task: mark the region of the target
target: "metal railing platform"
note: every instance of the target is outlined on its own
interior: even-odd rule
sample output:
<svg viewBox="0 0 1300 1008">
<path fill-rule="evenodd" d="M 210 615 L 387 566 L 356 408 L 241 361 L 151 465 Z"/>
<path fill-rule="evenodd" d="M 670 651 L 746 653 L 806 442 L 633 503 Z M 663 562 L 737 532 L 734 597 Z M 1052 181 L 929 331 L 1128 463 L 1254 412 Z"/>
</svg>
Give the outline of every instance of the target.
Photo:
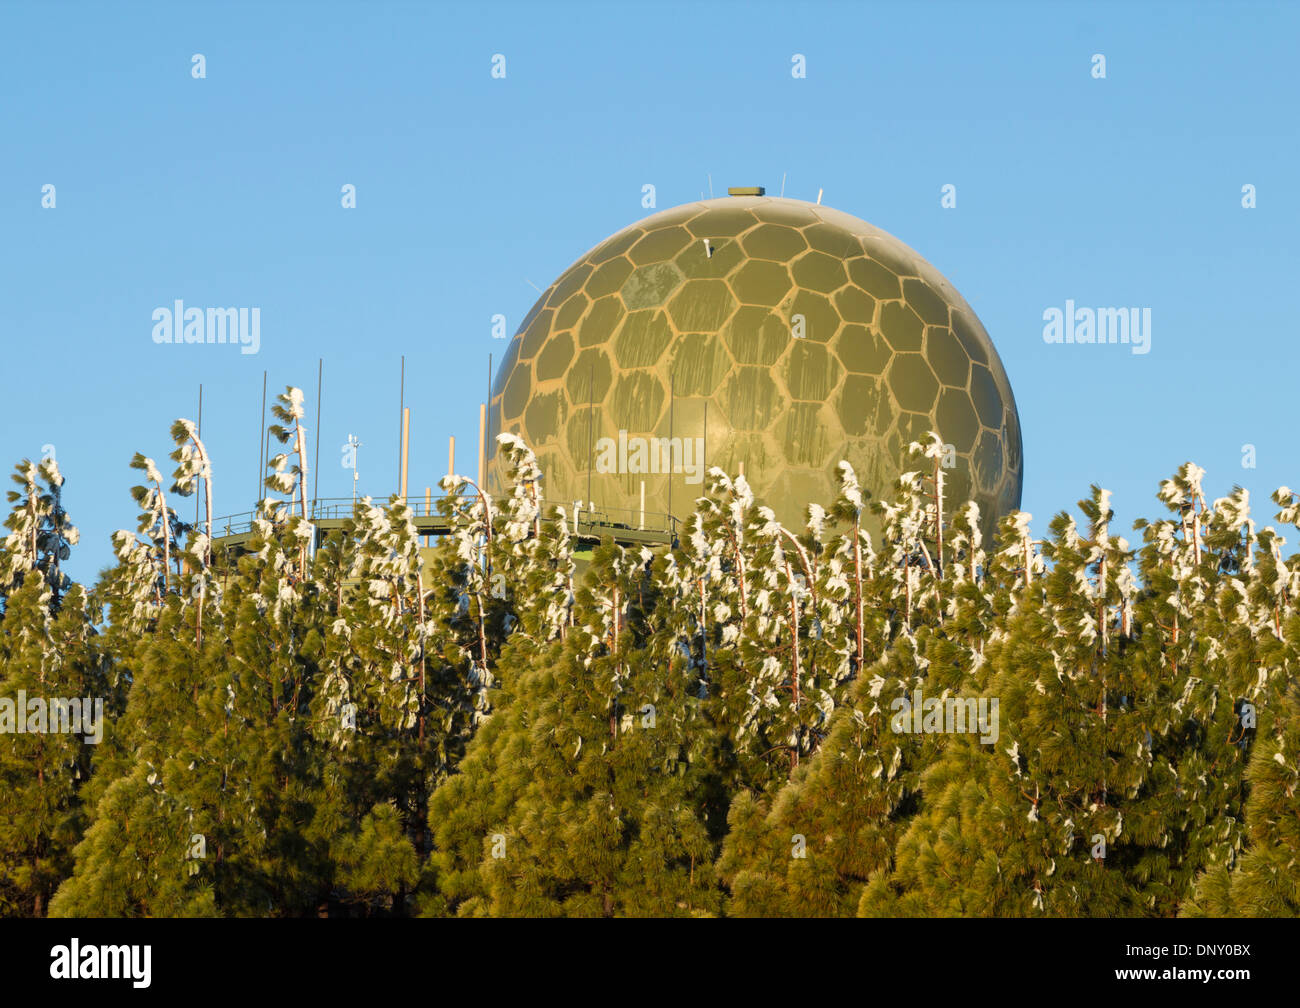
<svg viewBox="0 0 1300 1008">
<path fill-rule="evenodd" d="M 574 502 L 542 501 L 542 520 L 554 520 L 556 507 L 564 507 L 570 532 L 579 540 L 596 542 L 608 536 L 622 545 L 658 545 L 670 543 L 675 536 L 677 520 L 671 515 L 614 508 L 575 509 Z M 317 546 L 333 531 L 341 530 L 353 515 L 360 498 L 322 498 L 308 502 L 308 518 L 316 527 Z M 220 549 L 237 549 L 252 539 L 255 511 L 245 511 L 213 519 L 213 547 Z M 448 519 L 438 511 L 437 503 L 445 497 L 408 497 L 404 500 L 412 512 L 412 521 L 419 536 L 443 536 L 452 532 Z M 374 506 L 387 507 L 391 501 L 371 498 Z"/>
</svg>

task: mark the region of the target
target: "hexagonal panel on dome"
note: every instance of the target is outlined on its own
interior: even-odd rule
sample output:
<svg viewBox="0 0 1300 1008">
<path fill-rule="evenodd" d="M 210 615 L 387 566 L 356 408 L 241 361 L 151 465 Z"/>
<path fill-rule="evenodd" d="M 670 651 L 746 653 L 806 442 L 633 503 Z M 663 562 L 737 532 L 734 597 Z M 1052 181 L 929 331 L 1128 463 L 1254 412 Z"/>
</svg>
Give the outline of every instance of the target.
<svg viewBox="0 0 1300 1008">
<path fill-rule="evenodd" d="M 516 334 L 523 333 L 527 331 L 536 317 L 545 307 L 548 295 L 544 293 L 534 304 L 521 322 Z"/>
<path fill-rule="evenodd" d="M 994 430 L 1000 429 L 1002 418 L 1002 400 L 991 372 L 984 365 L 974 364 L 972 368 L 970 388 L 973 403 L 983 425 Z"/>
<path fill-rule="evenodd" d="M 788 324 L 776 313 L 767 308 L 742 305 L 723 328 L 723 337 L 737 363 L 770 366 L 780 358 L 788 346 L 791 338 Z"/>
<path fill-rule="evenodd" d="M 633 265 L 639 266 L 670 259 L 683 250 L 693 240 L 691 235 L 683 226 L 656 228 L 648 231 L 646 235 L 634 244 L 627 254 Z"/>
<path fill-rule="evenodd" d="M 527 362 L 517 364 L 511 373 L 502 397 L 502 411 L 505 418 L 512 420 L 519 417 L 523 412 L 529 400 L 531 391 L 530 366 Z"/>
<path fill-rule="evenodd" d="M 677 253 L 673 260 L 688 280 L 725 277 L 746 261 L 740 243 L 734 239 L 693 239 L 683 250 Z"/>
<path fill-rule="evenodd" d="M 896 353 L 893 358 L 886 373 L 887 381 L 896 401 L 903 410 L 927 414 L 933 409 L 939 388 L 939 383 L 922 355 L 918 353 Z"/>
<path fill-rule="evenodd" d="M 730 474 L 737 474 L 743 464 L 747 481 L 753 486 L 763 479 L 764 474 L 780 470 L 784 464 L 783 456 L 769 436 L 756 432 L 734 432 L 730 437 L 715 445 L 711 438 L 708 456 L 708 466 L 719 466 Z M 709 414 L 711 423 L 715 413 L 712 407 Z"/>
<path fill-rule="evenodd" d="M 641 228 L 645 231 L 664 229 L 670 227 L 684 225 L 707 210 L 706 205 L 698 202 L 685 204 L 659 211 L 639 221 Z"/>
<path fill-rule="evenodd" d="M 874 329 L 859 325 L 844 325 L 836 339 L 835 348 L 839 359 L 849 371 L 882 376 L 894 351 Z"/>
<path fill-rule="evenodd" d="M 586 293 L 594 299 L 617 293 L 634 270 L 633 264 L 623 255 L 601 264 L 593 273 L 586 286 Z"/>
<path fill-rule="evenodd" d="M 750 480 L 757 490 L 761 486 L 761 498 L 769 503 L 778 514 L 788 515 L 782 519 L 786 527 L 796 532 L 801 531 L 806 527 L 808 503 L 817 502 L 824 506 L 834 498 L 838 484 L 832 481 L 828 474 L 803 469 L 793 470 L 784 467 L 777 471 L 766 474 L 766 479 L 760 484 Z"/>
<path fill-rule="evenodd" d="M 915 254 L 900 243 L 884 236 L 870 236 L 862 239 L 862 246 L 865 253 L 898 277 L 919 276 L 919 264 Z"/>
<path fill-rule="evenodd" d="M 591 302 L 585 294 L 580 290 L 573 293 L 559 308 L 554 316 L 553 327 L 557 331 L 573 328 L 582 317 Z"/>
<path fill-rule="evenodd" d="M 675 394 L 679 397 L 708 396 L 713 393 L 722 379 L 732 367 L 732 361 L 723 343 L 714 334 L 692 333 L 679 337 L 670 354 L 666 371 L 675 377 Z"/>
<path fill-rule="evenodd" d="M 861 257 L 848 260 L 847 269 L 852 282 L 880 301 L 900 299 L 902 295 L 901 282 L 897 276 L 879 263 L 869 258 Z"/>
<path fill-rule="evenodd" d="M 761 224 L 745 234 L 740 241 L 745 253 L 752 258 L 785 263 L 802 253 L 808 250 L 808 244 L 799 231 L 794 228 L 775 224 Z"/>
<path fill-rule="evenodd" d="M 726 413 L 734 429 L 742 431 L 755 431 L 768 429 L 788 401 L 767 368 L 754 366 L 737 366 L 731 372 L 718 394 L 718 401 Z"/>
<path fill-rule="evenodd" d="M 945 442 L 953 445 L 959 452 L 970 453 L 980 432 L 980 424 L 969 394 L 963 389 L 944 388 L 940 394 L 935 415 L 937 430 Z"/>
<path fill-rule="evenodd" d="M 515 366 L 519 359 L 523 341 L 518 332 L 507 348 L 497 369 L 496 375 L 491 387 L 491 394 L 496 397 L 502 394 Z"/>
<path fill-rule="evenodd" d="M 801 256 L 792 264 L 791 271 L 796 283 L 801 287 L 827 294 L 834 292 L 847 283 L 847 275 L 842 261 L 819 251 L 811 251 Z"/>
<path fill-rule="evenodd" d="M 951 316 L 951 329 L 961 343 L 973 363 L 988 364 L 988 356 L 984 348 L 988 337 L 982 337 L 982 326 L 977 330 L 978 322 L 968 318 L 966 312 L 952 311 Z"/>
<path fill-rule="evenodd" d="M 544 347 L 535 364 L 537 381 L 547 381 L 562 377 L 573 357 L 574 351 L 574 343 L 572 334 L 567 332 L 555 335 Z"/>
<path fill-rule="evenodd" d="M 958 456 L 955 467 L 944 470 L 946 501 L 957 503 L 963 503 L 973 498 L 973 485 L 971 476 L 969 458 L 962 456 Z M 981 507 L 982 516 L 986 509 Z M 987 541 L 984 548 L 989 548 Z"/>
<path fill-rule="evenodd" d="M 793 399 L 820 402 L 826 401 L 839 381 L 843 368 L 825 345 L 804 340 L 796 342 L 785 359 L 782 367 L 787 389 Z"/>
<path fill-rule="evenodd" d="M 892 408 L 882 377 L 851 373 L 846 376 L 843 385 L 835 399 L 837 413 L 845 433 L 850 436 L 874 435 L 889 425 Z"/>
<path fill-rule="evenodd" d="M 644 309 L 627 314 L 614 343 L 614 353 L 619 367 L 627 368 L 652 366 L 659 361 L 664 351 L 672 340 L 673 334 L 666 312 L 661 309 Z"/>
<path fill-rule="evenodd" d="M 685 279 L 680 271 L 672 262 L 659 262 L 636 268 L 625 282 L 621 290 L 621 295 L 625 305 L 629 311 L 645 308 L 661 306 Z"/>
<path fill-rule="evenodd" d="M 949 319 L 948 303 L 929 285 L 920 279 L 906 277 L 903 281 L 904 297 L 908 304 L 926 324 L 947 326 Z"/>
<path fill-rule="evenodd" d="M 542 473 L 543 497 L 548 500 L 556 500 L 553 494 L 557 488 L 572 486 L 573 475 L 562 448 L 548 447 L 537 453 L 538 463 Z M 497 492 L 504 493 L 508 488 L 500 487 Z M 562 495 L 559 499 L 565 499 Z"/>
<path fill-rule="evenodd" d="M 604 343 L 609 341 L 622 321 L 626 313 L 621 300 L 615 295 L 608 295 L 593 303 L 577 330 L 580 344 L 585 347 Z"/>
<path fill-rule="evenodd" d="M 590 348 L 580 352 L 576 360 L 566 375 L 566 385 L 570 402 L 576 406 L 592 402 L 599 403 L 604 399 L 612 384 L 613 370 L 607 353 L 601 348 Z"/>
<path fill-rule="evenodd" d="M 659 418 L 668 395 L 660 379 L 651 371 L 637 370 L 622 374 L 618 377 L 607 405 L 608 414 L 618 429 L 633 432 L 646 432 L 653 429 Z"/>
<path fill-rule="evenodd" d="M 841 228 L 825 222 L 818 222 L 804 228 L 802 233 L 811 248 L 834 258 L 837 262 L 841 262 L 853 256 L 861 254 L 861 244 L 857 237 Z"/>
<path fill-rule="evenodd" d="M 790 304 L 789 317 L 793 333 L 796 316 L 803 316 L 803 338 L 823 343 L 830 342 L 842 321 L 827 295 L 799 288 Z"/>
<path fill-rule="evenodd" d="M 946 327 L 928 326 L 925 331 L 925 352 L 933 370 L 943 385 L 961 389 L 967 388 L 971 360 L 951 330 Z"/>
<path fill-rule="evenodd" d="M 1004 407 L 1004 421 L 1002 433 L 1002 438 L 1006 454 L 1006 462 L 1009 470 L 1016 473 L 1020 473 L 1022 462 L 1022 441 L 1018 417 L 1013 403 L 1006 403 Z"/>
<path fill-rule="evenodd" d="M 882 304 L 880 311 L 880 328 L 885 338 L 896 351 L 921 351 L 923 346 L 924 325 L 918 315 L 905 303 L 895 301 Z"/>
<path fill-rule="evenodd" d="M 846 286 L 833 295 L 833 303 L 843 319 L 847 322 L 870 324 L 875 320 L 876 304 L 875 299 L 856 286 Z"/>
<path fill-rule="evenodd" d="M 736 308 L 738 304 L 727 284 L 723 280 L 704 279 L 688 281 L 674 294 L 667 307 L 674 326 L 680 332 L 717 332 Z"/>
<path fill-rule="evenodd" d="M 588 264 L 595 266 L 624 254 L 641 238 L 644 232 L 636 226 L 632 226 L 618 233 L 596 247 L 585 259 Z"/>
<path fill-rule="evenodd" d="M 689 221 L 686 225 L 687 230 L 697 238 L 712 238 L 735 237 L 756 224 L 757 220 L 749 210 L 740 208 L 722 207 L 710 209 Z"/>
<path fill-rule="evenodd" d="M 798 228 L 817 221 L 815 215 L 803 205 L 795 201 L 777 199 L 754 206 L 751 211 L 760 222 L 788 225 Z"/>
<path fill-rule="evenodd" d="M 548 307 L 557 308 L 583 287 L 584 283 L 593 271 L 593 266 L 586 264 L 575 264 L 566 271 L 554 285 L 546 302 Z"/>
<path fill-rule="evenodd" d="M 905 451 L 907 446 L 913 443 L 922 442 L 935 425 L 931 417 L 925 414 L 913 412 L 901 412 L 895 420 L 895 428 Z"/>
<path fill-rule="evenodd" d="M 540 447 L 556 437 L 567 417 L 568 405 L 561 390 L 557 389 L 550 393 L 534 394 L 524 412 L 523 423 L 528 430 L 543 432 L 537 436 L 538 441 L 534 448 Z"/>
<path fill-rule="evenodd" d="M 797 402 L 791 404 L 778 420 L 774 431 L 785 446 L 786 457 L 790 464 L 799 467 L 818 468 L 826 462 L 835 438 L 831 434 L 841 435 L 843 431 L 828 423 L 830 416 L 823 416 L 823 405 L 815 403 Z"/>
<path fill-rule="evenodd" d="M 786 297 L 793 285 L 789 270 L 784 264 L 765 260 L 748 260 L 729 279 L 730 287 L 739 301 L 747 305 L 776 306 Z"/>
<path fill-rule="evenodd" d="M 547 308 L 538 314 L 526 330 L 522 330 L 523 337 L 519 344 L 518 358 L 529 361 L 544 345 L 551 330 L 551 323 L 555 313 L 553 309 Z"/>
<path fill-rule="evenodd" d="M 982 431 L 974 456 L 974 482 L 979 493 L 992 494 L 996 489 L 1003 473 L 1002 445 L 998 436 L 989 431 Z"/>
<path fill-rule="evenodd" d="M 595 443 L 601 437 L 606 435 L 606 418 L 603 406 L 585 404 L 571 409 L 563 428 L 564 435 L 563 444 L 569 465 L 575 475 L 585 474 L 594 458 Z M 578 488 L 571 486 L 562 490 L 561 499 L 574 499 L 573 495 Z"/>
</svg>

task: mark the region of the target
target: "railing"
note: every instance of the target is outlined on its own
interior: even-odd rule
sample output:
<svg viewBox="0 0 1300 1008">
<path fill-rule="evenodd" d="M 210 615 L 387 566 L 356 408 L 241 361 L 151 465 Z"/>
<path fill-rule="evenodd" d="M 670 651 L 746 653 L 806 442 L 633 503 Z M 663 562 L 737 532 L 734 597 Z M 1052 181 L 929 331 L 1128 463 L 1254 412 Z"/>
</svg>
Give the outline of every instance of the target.
<svg viewBox="0 0 1300 1008">
<path fill-rule="evenodd" d="M 676 533 L 677 519 L 667 514 L 651 512 L 643 513 L 636 509 L 575 506 L 575 502 L 545 501 L 541 502 L 543 520 L 554 519 L 556 506 L 565 508 L 571 530 L 576 535 L 600 529 L 672 536 Z M 352 517 L 361 498 L 322 498 L 308 502 L 309 519 L 314 522 L 327 521 L 342 521 Z M 257 511 L 245 511 L 213 519 L 214 540 L 244 534 L 251 531 Z M 427 498 L 409 496 L 404 500 L 412 512 L 417 529 L 433 524 L 441 525 L 442 517 L 436 505 L 448 495 Z M 285 502 L 290 514 L 297 513 L 293 502 Z M 386 500 L 375 500 L 376 506 L 388 506 Z M 473 500 L 471 496 L 463 496 L 463 500 Z M 199 528 L 207 523 L 199 522 Z"/>
</svg>

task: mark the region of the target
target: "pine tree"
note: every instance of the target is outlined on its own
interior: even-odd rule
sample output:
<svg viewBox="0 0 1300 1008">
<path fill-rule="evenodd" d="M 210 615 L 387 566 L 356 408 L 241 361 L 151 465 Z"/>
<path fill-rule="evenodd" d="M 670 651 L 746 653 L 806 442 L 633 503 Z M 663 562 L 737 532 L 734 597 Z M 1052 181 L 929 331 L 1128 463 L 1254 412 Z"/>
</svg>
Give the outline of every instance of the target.
<svg viewBox="0 0 1300 1008">
<path fill-rule="evenodd" d="M 57 617 L 50 614 L 54 596 L 46 581 L 30 578 L 10 596 L 0 628 L 0 914 L 44 916 L 52 893 L 72 869 L 72 852 L 85 826 L 82 792 L 90 775 L 93 750 L 114 710 L 105 706 L 105 672 L 81 585 L 67 587 Z M 59 721 L 85 705 L 79 724 L 72 720 L 60 731 Z M 99 738 L 91 736 L 92 720 Z"/>
<path fill-rule="evenodd" d="M 997 741 L 969 731 L 950 735 L 940 757 L 922 777 L 924 807 L 899 842 L 894 869 L 875 878 L 864 894 L 860 911 L 872 915 L 1055 916 L 1132 914 L 1134 900 L 1121 872 L 1110 870 L 1101 858 L 1102 844 L 1116 846 L 1123 831 L 1122 798 L 1132 785 L 1133 767 L 1111 753 L 1107 738 L 1108 690 L 1113 653 L 1104 646 L 1119 586 L 1110 572 L 1126 561 L 1125 543 L 1108 535 L 1108 495 L 1094 487 L 1092 497 L 1081 505 L 1090 519 L 1089 537 L 1080 536 L 1072 517 L 1058 515 L 1043 550 L 1050 565 L 1039 585 L 1022 588 L 1004 637 L 988 643 L 988 694 L 999 701 Z M 1004 523 L 1001 550 L 1017 550 L 1019 531 L 1013 521 Z"/>
<path fill-rule="evenodd" d="M 65 481 L 54 459 L 50 457 L 38 466 L 26 459 L 17 466 L 12 479 L 19 489 L 6 492 L 12 509 L 3 526 L 10 530 L 0 547 L 0 614 L 4 610 L 7 597 L 23 584 L 29 574 L 34 572 L 46 585 L 50 593 L 49 609 L 56 614 L 64 596 L 71 586 L 71 580 L 61 572 L 60 564 L 70 556 L 70 549 L 78 543 L 79 535 L 62 506 L 62 488 Z"/>
<path fill-rule="evenodd" d="M 858 650 L 869 664 L 830 718 L 829 734 L 812 759 L 773 797 L 739 792 L 731 810 L 731 826 L 718 867 L 731 893 L 727 912 L 741 916 L 844 916 L 856 913 L 869 878 L 889 868 L 898 836 L 918 809 L 920 776 L 942 750 L 942 737 L 896 730 L 898 708 L 909 709 L 918 688 L 946 694 L 961 684 L 981 656 L 935 630 L 937 613 L 915 604 L 930 593 L 936 570 L 918 565 L 922 510 L 916 476 L 905 477 L 896 488 L 896 500 L 882 504 L 884 541 L 889 547 L 883 571 L 860 522 L 865 500 L 850 466 L 841 464 L 841 494 L 830 511 L 845 527 L 819 568 L 820 599 L 835 607 L 824 618 L 844 670 L 856 667 Z M 957 511 L 953 556 L 962 563 L 957 585 L 969 572 L 982 573 L 984 554 L 979 548 L 977 508 Z M 809 545 L 821 540 L 820 515 L 810 508 Z M 982 632 L 986 622 L 971 616 L 967 620 Z M 974 586 L 968 592 L 988 608 Z"/>
<path fill-rule="evenodd" d="M 300 514 L 290 517 L 284 505 L 269 498 L 260 503 L 249 553 L 217 591 L 205 535 L 196 532 L 183 547 L 177 537 L 190 528 L 177 521 L 165 498 L 162 478 L 150 459 L 138 454 L 132 461 L 152 485 L 133 488 L 144 542 L 123 531 L 114 537 L 120 563 L 106 578 L 106 599 L 116 626 L 108 638 L 116 663 L 130 682 L 129 702 L 119 727 L 120 745 L 98 769 L 94 821 L 76 852 L 76 870 L 57 895 L 51 911 L 63 915 L 231 914 L 302 913 L 316 906 L 328 881 L 328 861 L 310 836 L 311 811 L 320 787 L 321 760 L 308 735 L 310 686 L 317 674 L 304 645 L 321 620 L 312 587 L 302 581 L 303 561 L 313 531 Z M 205 462 L 180 449 L 175 484 L 185 490 L 206 475 Z M 268 485 L 289 492 L 302 488 L 284 484 L 284 458 L 277 458 Z M 178 440 L 189 431 L 183 420 L 173 430 Z M 288 391 L 285 409 L 301 401 Z"/>
<path fill-rule="evenodd" d="M 0 551 L 0 764 L 0 916 L 21 915 L 44 916 L 52 893 L 72 869 L 72 852 L 85 827 L 84 793 L 92 768 L 92 756 L 117 708 L 86 592 L 60 571 L 79 535 L 62 506 L 61 491 L 64 480 L 52 459 L 38 467 L 24 460 L 14 477 L 21 490 L 8 494 L 13 510 L 4 524 L 10 531 Z"/>
<path fill-rule="evenodd" d="M 575 601 L 575 627 L 520 672 L 513 701 L 492 719 L 502 725 L 492 744 L 497 758 L 479 762 L 480 736 L 448 788 L 460 795 L 477 793 L 471 774 L 485 770 L 493 777 L 491 792 L 515 796 L 505 814 L 478 837 L 482 894 L 473 909 L 499 915 L 581 916 L 674 915 L 716 910 L 711 871 L 712 846 L 686 794 L 681 764 L 685 746 L 680 707 L 688 682 L 644 660 L 645 616 L 637 601 L 648 558 L 607 542 L 597 549 Z M 676 673 L 685 673 L 685 659 L 678 658 Z"/>
<path fill-rule="evenodd" d="M 1300 784 L 1300 688 L 1293 681 L 1278 685 L 1272 702 L 1267 707 L 1266 721 L 1272 724 L 1258 736 L 1246 775 L 1251 790 L 1244 809 L 1250 845 L 1234 867 L 1214 866 L 1199 878 L 1181 913 L 1188 917 L 1300 917 Z"/>
<path fill-rule="evenodd" d="M 1237 715 L 1250 714 L 1230 740 L 1244 749 L 1250 735 L 1255 735 L 1245 776 L 1250 791 L 1243 810 L 1248 843 L 1241 857 L 1212 863 L 1198 879 L 1181 910 L 1183 917 L 1300 917 L 1300 797 L 1300 689 L 1293 678 L 1300 646 L 1300 619 L 1291 600 L 1296 597 L 1295 561 L 1282 562 L 1273 530 L 1262 536 L 1265 553 L 1255 561 L 1249 556 L 1250 529 L 1245 514 L 1243 491 L 1237 490 L 1227 510 L 1232 518 L 1225 530 L 1228 535 L 1244 527 L 1246 537 L 1232 567 L 1245 575 L 1263 567 L 1266 589 L 1252 593 L 1265 604 L 1254 621 L 1246 610 L 1238 616 L 1251 635 L 1258 633 L 1270 645 L 1268 629 L 1281 630 L 1281 639 L 1261 650 L 1280 667 L 1260 669 L 1258 687 L 1251 695 L 1257 702 Z M 1291 526 L 1300 525 L 1300 498 L 1284 486 L 1272 497 L 1281 509 L 1277 519 Z M 1231 596 L 1240 610 L 1247 609 L 1239 587 Z M 1258 716 L 1258 731 L 1248 731 L 1245 725 Z"/>
</svg>

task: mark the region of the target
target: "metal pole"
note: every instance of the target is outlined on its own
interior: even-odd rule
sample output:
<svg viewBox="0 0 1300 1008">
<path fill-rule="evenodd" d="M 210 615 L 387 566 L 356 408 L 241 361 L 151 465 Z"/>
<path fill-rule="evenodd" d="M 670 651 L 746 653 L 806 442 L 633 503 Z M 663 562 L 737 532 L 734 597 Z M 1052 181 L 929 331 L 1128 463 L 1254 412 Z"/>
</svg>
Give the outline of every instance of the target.
<svg viewBox="0 0 1300 1008">
<path fill-rule="evenodd" d="M 202 423 L 202 383 L 199 384 L 198 407 L 197 430 L 198 435 L 201 441 L 202 435 L 201 425 Z M 199 498 L 197 492 L 195 495 L 195 526 L 197 527 L 199 523 Z M 211 537 L 211 529 L 206 529 L 207 534 Z"/>
<path fill-rule="evenodd" d="M 401 461 L 400 438 L 401 424 L 404 407 L 404 354 L 401 358 L 401 373 L 399 397 L 399 472 L 400 470 Z"/>
<path fill-rule="evenodd" d="M 592 477 L 594 441 L 594 355 L 589 368 L 589 447 L 587 493 L 587 504 L 590 508 L 592 502 Z"/>
<path fill-rule="evenodd" d="M 259 431 L 259 468 L 257 482 L 257 489 L 255 494 L 254 505 L 255 511 L 262 494 L 263 480 L 265 472 L 265 430 L 267 379 L 267 373 L 264 369 L 262 399 L 261 424 Z"/>
<path fill-rule="evenodd" d="M 407 496 L 408 476 L 410 409 L 404 407 L 402 414 L 403 421 L 402 426 L 399 483 L 399 497 L 405 505 Z"/>
<path fill-rule="evenodd" d="M 487 409 L 486 404 L 481 404 L 480 409 L 480 430 L 479 451 L 478 474 L 478 487 L 482 488 L 486 458 L 486 421 Z"/>
<path fill-rule="evenodd" d="M 317 405 L 318 403 L 316 430 L 315 465 L 316 470 L 314 478 L 312 512 L 314 517 L 318 499 L 319 479 L 320 468 L 319 463 L 323 378 L 323 358 L 319 358 L 318 363 L 318 384 Z"/>
<path fill-rule="evenodd" d="M 675 369 L 670 375 L 670 420 L 669 445 L 671 450 L 673 433 L 675 401 Z M 668 508 L 670 528 L 673 524 L 672 493 L 672 467 L 670 463 L 668 477 Z"/>
</svg>

